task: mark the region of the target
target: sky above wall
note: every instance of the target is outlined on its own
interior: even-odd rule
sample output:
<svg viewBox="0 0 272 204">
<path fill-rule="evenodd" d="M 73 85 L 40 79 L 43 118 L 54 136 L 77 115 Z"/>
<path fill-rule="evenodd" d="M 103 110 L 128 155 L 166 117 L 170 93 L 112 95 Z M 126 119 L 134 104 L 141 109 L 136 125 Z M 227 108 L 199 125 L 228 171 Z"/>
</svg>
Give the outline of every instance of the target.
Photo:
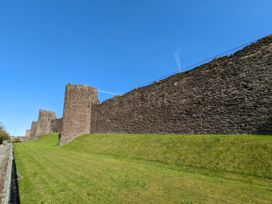
<svg viewBox="0 0 272 204">
<path fill-rule="evenodd" d="M 57 112 L 58 117 L 62 117 L 65 85 L 68 83 L 89 85 L 98 89 L 100 102 L 109 98 L 116 94 L 122 94 L 130 90 L 163 78 L 168 75 L 180 71 L 185 71 L 189 65 L 214 56 L 222 52 L 252 41 L 272 33 L 272 0 L 192 0 L 188 1 L 182 0 L 139 0 L 135 1 L 121 0 L 108 1 L 102 0 L 49 0 L 43 1 L 31 0 L 0 0 L 0 120 L 12 135 L 24 135 L 26 129 L 30 127 L 31 121 L 37 120 L 39 108 Z"/>
</svg>

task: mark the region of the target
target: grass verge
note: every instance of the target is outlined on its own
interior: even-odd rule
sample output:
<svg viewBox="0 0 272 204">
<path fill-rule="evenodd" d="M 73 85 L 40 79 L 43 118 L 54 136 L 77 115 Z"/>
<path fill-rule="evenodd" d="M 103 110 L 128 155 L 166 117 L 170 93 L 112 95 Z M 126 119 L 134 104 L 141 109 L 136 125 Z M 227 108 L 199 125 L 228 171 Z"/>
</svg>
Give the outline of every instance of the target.
<svg viewBox="0 0 272 204">
<path fill-rule="evenodd" d="M 110 135 L 100 134 L 84 135 L 64 147 L 58 147 L 57 135 L 53 134 L 45 136 L 39 140 L 15 145 L 15 153 L 18 171 L 22 177 L 19 183 L 21 203 L 272 203 L 272 136 L 237 135 L 134 135 L 116 134 Z"/>
</svg>

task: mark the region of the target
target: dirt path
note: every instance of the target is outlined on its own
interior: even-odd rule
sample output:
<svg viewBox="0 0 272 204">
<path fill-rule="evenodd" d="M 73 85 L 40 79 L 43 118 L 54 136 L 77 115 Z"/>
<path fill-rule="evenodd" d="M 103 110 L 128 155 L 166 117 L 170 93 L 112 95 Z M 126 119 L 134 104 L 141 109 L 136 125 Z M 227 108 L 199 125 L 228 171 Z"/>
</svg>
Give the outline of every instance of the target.
<svg viewBox="0 0 272 204">
<path fill-rule="evenodd" d="M 8 161 L 9 151 L 11 147 L 10 145 L 0 145 L 0 203 L 2 202 L 3 194 L 3 190 L 5 182 L 7 167 Z"/>
</svg>

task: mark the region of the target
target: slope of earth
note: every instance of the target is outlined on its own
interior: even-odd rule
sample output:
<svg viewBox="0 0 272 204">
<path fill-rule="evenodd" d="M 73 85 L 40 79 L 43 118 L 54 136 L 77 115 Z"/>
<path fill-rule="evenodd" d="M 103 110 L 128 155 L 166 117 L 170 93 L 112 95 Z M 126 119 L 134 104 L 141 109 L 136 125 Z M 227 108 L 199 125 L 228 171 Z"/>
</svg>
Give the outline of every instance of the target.
<svg viewBox="0 0 272 204">
<path fill-rule="evenodd" d="M 18 173 L 22 176 L 19 182 L 20 199 L 22 203 L 272 203 L 272 136 L 234 135 L 154 135 L 100 134 L 84 135 L 64 147 L 57 147 L 58 139 L 57 135 L 53 134 L 45 136 L 39 140 L 15 145 L 15 154 Z"/>
</svg>

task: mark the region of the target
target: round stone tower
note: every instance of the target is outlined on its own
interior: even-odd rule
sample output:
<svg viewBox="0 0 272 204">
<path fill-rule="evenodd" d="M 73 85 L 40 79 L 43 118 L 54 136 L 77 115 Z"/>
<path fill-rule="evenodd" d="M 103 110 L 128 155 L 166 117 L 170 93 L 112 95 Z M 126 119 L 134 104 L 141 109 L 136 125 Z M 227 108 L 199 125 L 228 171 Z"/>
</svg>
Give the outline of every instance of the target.
<svg viewBox="0 0 272 204">
<path fill-rule="evenodd" d="M 60 145 L 66 144 L 82 134 L 86 134 L 90 133 L 91 115 L 91 111 L 92 105 L 98 103 L 97 93 L 96 89 L 88 86 L 82 85 L 75 85 L 68 84 L 66 87 L 64 105 L 64 110 L 62 124 L 62 128 L 60 140 Z"/>
<path fill-rule="evenodd" d="M 36 137 L 40 137 L 41 136 L 49 133 L 51 128 L 51 121 L 56 119 L 55 113 L 50 111 L 42 110 L 40 108 L 39 113 L 39 115 L 37 128 L 36 133 Z"/>
</svg>

